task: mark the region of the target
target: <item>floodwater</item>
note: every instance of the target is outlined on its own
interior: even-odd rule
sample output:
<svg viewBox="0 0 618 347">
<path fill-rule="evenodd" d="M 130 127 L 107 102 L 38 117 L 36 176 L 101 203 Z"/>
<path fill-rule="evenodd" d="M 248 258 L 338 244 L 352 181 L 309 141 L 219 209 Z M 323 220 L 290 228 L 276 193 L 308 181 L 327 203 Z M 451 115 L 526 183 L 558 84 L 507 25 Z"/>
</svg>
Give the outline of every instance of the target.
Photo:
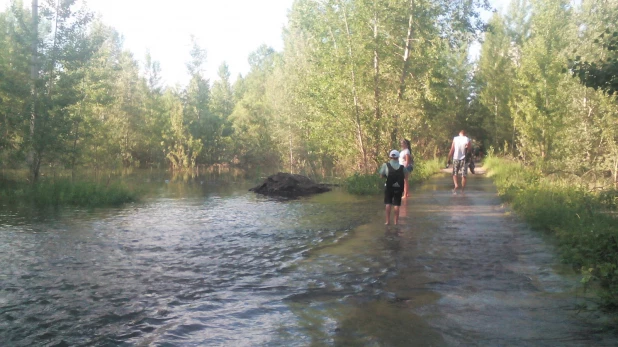
<svg viewBox="0 0 618 347">
<path fill-rule="evenodd" d="M 437 176 L 413 191 L 413 197 L 404 202 L 399 226 L 384 226 L 381 197 L 356 197 L 337 191 L 297 200 L 279 200 L 252 194 L 245 184 L 212 181 L 164 182 L 145 201 L 115 209 L 28 211 L 5 208 L 0 213 L 0 345 L 15 346 L 481 346 L 618 346 L 611 319 L 597 311 L 581 310 L 591 300 L 584 297 L 578 277 L 558 263 L 553 246 L 502 207 L 489 178 L 471 176 L 466 194 L 453 196 L 449 189 L 452 182 L 448 176 Z"/>
</svg>

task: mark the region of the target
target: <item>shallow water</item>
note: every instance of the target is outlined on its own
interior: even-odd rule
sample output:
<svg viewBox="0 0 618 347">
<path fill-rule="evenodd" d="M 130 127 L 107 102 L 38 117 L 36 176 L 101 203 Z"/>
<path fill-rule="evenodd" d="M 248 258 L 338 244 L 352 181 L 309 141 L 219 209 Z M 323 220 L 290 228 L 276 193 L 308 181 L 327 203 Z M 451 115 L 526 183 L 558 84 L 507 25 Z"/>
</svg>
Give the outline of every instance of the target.
<svg viewBox="0 0 618 347">
<path fill-rule="evenodd" d="M 305 292 L 315 283 L 296 275 L 298 264 L 310 251 L 336 242 L 349 233 L 353 227 L 367 222 L 375 212 L 376 199 L 359 199 L 340 192 L 299 200 L 279 200 L 261 197 L 247 191 L 247 186 L 188 184 L 168 182 L 162 184 L 156 195 L 145 202 L 116 209 L 43 211 L 4 210 L 0 218 L 0 340 L 12 345 L 27 346 L 48 344 L 83 345 L 164 344 L 179 345 L 251 345 L 269 342 L 281 327 L 296 319 L 285 298 Z"/>
<path fill-rule="evenodd" d="M 381 197 L 359 198 L 337 191 L 298 200 L 279 200 L 258 196 L 247 191 L 248 186 L 231 182 L 201 181 L 154 183 L 153 194 L 144 202 L 115 209 L 39 211 L 4 209 L 0 216 L 0 341 L 13 346 L 361 346 L 524 345 L 615 345 L 618 341 L 601 314 L 591 319 L 578 313 L 578 279 L 560 266 L 550 245 L 501 207 L 489 180 L 473 176 L 466 196 L 449 194 L 449 177 L 436 177 L 418 189 L 402 208 L 401 226 L 383 226 Z"/>
</svg>

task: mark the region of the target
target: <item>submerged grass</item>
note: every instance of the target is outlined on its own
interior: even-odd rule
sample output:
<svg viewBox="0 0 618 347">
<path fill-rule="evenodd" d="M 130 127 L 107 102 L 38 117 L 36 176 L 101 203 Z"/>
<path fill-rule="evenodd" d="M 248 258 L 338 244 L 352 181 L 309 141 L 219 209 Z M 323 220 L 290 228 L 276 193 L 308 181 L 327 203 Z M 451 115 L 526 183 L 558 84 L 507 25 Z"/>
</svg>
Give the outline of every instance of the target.
<svg viewBox="0 0 618 347">
<path fill-rule="evenodd" d="M 582 187 L 574 186 L 569 182 L 543 177 L 541 173 L 514 161 L 492 157 L 485 160 L 484 166 L 488 171 L 488 175 L 494 179 L 500 195 L 507 201 L 511 203 L 514 210 L 524 218 L 532 227 L 549 232 L 556 237 L 563 260 L 582 271 L 582 282 L 587 285 L 593 282 L 599 283 L 601 289 L 600 294 L 606 308 L 618 309 L 618 220 L 613 214 L 616 210 L 616 202 L 618 198 L 618 190 L 609 190 L 600 192 L 592 192 Z"/>
<path fill-rule="evenodd" d="M 128 189 L 125 185 L 118 183 L 105 184 L 89 182 L 72 182 L 68 179 L 43 180 L 33 185 L 26 182 L 22 182 L 0 178 L 0 201 L 4 203 L 15 204 L 33 204 L 37 206 L 56 206 L 67 205 L 93 207 L 104 206 L 113 206 L 135 201 L 137 200 L 137 193 Z"/>
<path fill-rule="evenodd" d="M 379 176 L 377 172 L 370 174 L 360 174 L 356 173 L 346 178 L 343 184 L 345 188 L 350 194 L 363 195 L 378 194 L 384 191 L 384 179 Z M 410 184 L 413 184 L 421 182 L 427 179 L 440 170 L 441 165 L 438 159 L 433 160 L 419 161 L 416 162 L 415 167 L 409 179 Z"/>
</svg>

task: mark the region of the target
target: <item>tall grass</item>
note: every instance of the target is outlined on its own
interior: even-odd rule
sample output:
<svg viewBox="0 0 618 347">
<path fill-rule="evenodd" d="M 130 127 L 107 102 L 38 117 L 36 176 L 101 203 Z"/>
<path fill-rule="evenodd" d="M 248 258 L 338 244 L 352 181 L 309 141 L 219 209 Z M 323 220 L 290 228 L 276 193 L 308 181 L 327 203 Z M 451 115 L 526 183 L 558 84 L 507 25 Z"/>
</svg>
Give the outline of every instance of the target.
<svg viewBox="0 0 618 347">
<path fill-rule="evenodd" d="M 384 191 L 384 179 L 382 179 L 377 172 L 370 174 L 362 174 L 356 173 L 346 178 L 343 184 L 346 190 L 351 194 L 362 195 L 378 194 Z M 440 162 L 437 158 L 433 160 L 419 161 L 416 162 L 414 170 L 410 176 L 409 181 L 410 184 L 416 184 L 427 179 L 440 170 L 441 166 Z"/>
<path fill-rule="evenodd" d="M 596 283 L 600 285 L 603 304 L 609 308 L 618 308 L 618 219 L 611 214 L 616 208 L 617 191 L 592 192 L 563 180 L 551 179 L 542 176 L 539 172 L 515 162 L 494 157 L 486 159 L 484 166 L 497 185 L 499 193 L 504 199 L 512 203 L 513 209 L 525 219 L 532 227 L 549 232 L 557 238 L 562 259 L 582 271 L 582 282 L 586 284 Z"/>
<path fill-rule="evenodd" d="M 134 201 L 137 199 L 137 193 L 128 189 L 127 187 L 119 183 L 105 184 L 86 182 L 72 182 L 68 179 L 43 180 L 34 185 L 24 182 L 2 179 L 0 177 L 0 201 L 4 203 L 15 204 L 32 204 L 38 206 L 56 206 L 67 205 L 93 207 L 102 206 L 112 206 Z"/>
</svg>

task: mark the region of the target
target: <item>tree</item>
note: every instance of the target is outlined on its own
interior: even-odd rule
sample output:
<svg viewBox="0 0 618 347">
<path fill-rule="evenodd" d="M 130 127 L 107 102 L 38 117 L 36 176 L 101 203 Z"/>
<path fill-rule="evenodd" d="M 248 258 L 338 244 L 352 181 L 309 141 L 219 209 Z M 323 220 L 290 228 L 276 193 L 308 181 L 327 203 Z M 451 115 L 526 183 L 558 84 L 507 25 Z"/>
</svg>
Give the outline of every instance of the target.
<svg viewBox="0 0 618 347">
<path fill-rule="evenodd" d="M 230 79 L 230 74 L 228 65 L 224 63 L 220 65 L 218 72 L 218 79 L 213 83 L 211 97 L 211 108 L 212 116 L 216 118 L 219 125 L 217 134 L 214 139 L 212 162 L 217 163 L 224 161 L 229 161 L 231 154 L 232 142 L 231 137 L 233 133 L 232 125 L 229 118 L 233 111 L 235 106 L 234 93 Z"/>
<path fill-rule="evenodd" d="M 144 140 L 141 158 L 142 166 L 145 164 L 152 166 L 162 164 L 165 160 L 164 154 L 164 149 L 161 145 L 161 136 L 165 128 L 166 120 L 162 97 L 164 89 L 161 83 L 161 70 L 159 62 L 154 60 L 148 52 L 145 59 L 144 74 L 144 79 L 141 85 L 144 96 L 144 103 L 143 108 L 145 112 L 143 134 L 144 132 Z"/>
<path fill-rule="evenodd" d="M 38 4 L 38 0 L 32 0 L 32 15 L 31 19 L 32 23 L 31 32 L 31 72 L 30 76 L 31 80 L 31 93 L 32 97 L 31 102 L 30 131 L 30 138 L 31 146 L 29 156 L 31 181 L 34 183 L 38 179 L 41 160 L 39 152 L 36 147 L 36 134 L 37 128 L 38 98 L 39 68 L 38 56 L 39 36 L 39 25 Z"/>
<path fill-rule="evenodd" d="M 23 157 L 26 143 L 29 137 L 29 128 L 22 125 L 30 122 L 24 122 L 24 115 L 30 115 L 32 109 L 31 86 L 31 63 L 30 36 L 26 26 L 20 24 L 28 22 L 27 13 L 24 13 L 21 3 L 15 2 L 7 12 L 0 14 L 0 164 L 7 166 L 14 165 Z"/>
<path fill-rule="evenodd" d="M 564 52 L 568 45 L 572 33 L 573 26 L 570 21 L 571 11 L 567 0 L 538 0 L 532 2 L 531 30 L 535 33 L 524 43 L 521 54 L 521 66 L 518 70 L 516 96 L 511 106 L 511 111 L 515 120 L 515 125 L 519 133 L 519 151 L 525 159 L 544 165 L 551 159 L 558 134 L 564 126 L 563 117 L 566 112 L 566 106 L 563 101 L 567 96 L 563 87 L 566 82 L 563 70 L 566 63 Z"/>
<path fill-rule="evenodd" d="M 191 50 L 191 61 L 186 65 L 191 78 L 189 84 L 184 93 L 184 118 L 185 124 L 192 138 L 199 140 L 200 145 L 191 149 L 196 152 L 191 155 L 197 160 L 193 165 L 197 165 L 198 158 L 202 158 L 205 163 L 212 164 L 215 159 L 217 136 L 221 125 L 217 118 L 212 115 L 210 111 L 210 90 L 209 81 L 204 76 L 204 66 L 206 62 L 206 51 L 200 47 L 195 38 L 192 38 L 193 46 Z"/>
<path fill-rule="evenodd" d="M 264 169 L 277 166 L 279 157 L 272 135 L 273 116 L 271 106 L 267 103 L 265 85 L 274 68 L 274 50 L 270 47 L 262 45 L 249 56 L 250 71 L 245 79 L 237 81 L 242 87 L 233 87 L 237 91 L 242 91 L 236 104 L 233 112 L 230 116 L 234 131 L 234 154 L 243 166 L 250 168 L 260 168 Z"/>
<path fill-rule="evenodd" d="M 573 108 L 578 111 L 576 116 L 577 126 L 569 128 L 573 130 L 569 135 L 579 144 L 580 153 L 579 157 L 584 160 L 578 166 L 582 175 L 592 174 L 597 180 L 607 172 L 611 172 L 614 184 L 618 187 L 618 113 L 616 95 L 618 68 L 617 56 L 618 44 L 618 26 L 615 22 L 618 18 L 618 4 L 614 2 L 583 1 L 581 13 L 579 20 L 581 29 L 577 41 L 576 58 L 570 61 L 571 75 L 578 78 L 579 82 L 589 88 L 581 88 L 577 94 L 579 98 L 574 98 Z"/>
<path fill-rule="evenodd" d="M 511 148 L 515 141 L 513 124 L 509 104 L 511 97 L 512 81 L 514 77 L 514 70 L 511 40 L 507 33 L 505 23 L 501 15 L 495 13 L 489 22 L 489 29 L 486 34 L 482 47 L 476 76 L 480 85 L 479 100 L 482 105 L 486 107 L 491 116 L 486 118 L 483 125 L 484 129 L 489 136 L 489 143 L 496 148 L 501 148 L 507 151 Z"/>
</svg>

